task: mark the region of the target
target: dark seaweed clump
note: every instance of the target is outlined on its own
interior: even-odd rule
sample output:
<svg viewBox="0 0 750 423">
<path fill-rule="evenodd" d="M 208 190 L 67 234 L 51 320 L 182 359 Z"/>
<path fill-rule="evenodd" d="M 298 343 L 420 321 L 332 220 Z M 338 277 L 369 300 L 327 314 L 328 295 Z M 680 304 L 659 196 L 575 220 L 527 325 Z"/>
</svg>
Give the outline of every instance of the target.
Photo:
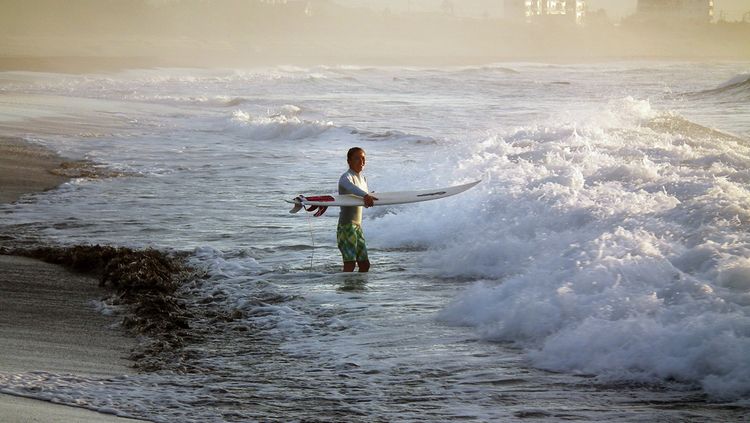
<svg viewBox="0 0 750 423">
<path fill-rule="evenodd" d="M 61 163 L 57 168 L 50 170 L 50 173 L 68 178 L 81 178 L 96 179 L 113 178 L 125 176 L 138 176 L 137 173 L 118 171 L 88 160 L 75 160 Z"/>
<path fill-rule="evenodd" d="M 184 339 L 188 334 L 190 313 L 177 294 L 178 289 L 191 274 L 191 270 L 186 265 L 183 258 L 152 249 L 137 250 L 121 247 L 93 245 L 94 246 L 47 247 L 5 250 L 0 253 L 30 257 L 54 264 L 62 265 L 75 271 L 94 275 L 99 278 L 101 285 L 113 289 L 112 302 L 117 305 L 126 305 L 129 311 L 123 319 L 123 326 L 136 333 L 146 335 L 150 341 L 142 344 L 131 356 L 137 367 L 146 370 L 153 370 L 161 367 L 158 357 L 175 353 L 184 345 Z"/>
</svg>

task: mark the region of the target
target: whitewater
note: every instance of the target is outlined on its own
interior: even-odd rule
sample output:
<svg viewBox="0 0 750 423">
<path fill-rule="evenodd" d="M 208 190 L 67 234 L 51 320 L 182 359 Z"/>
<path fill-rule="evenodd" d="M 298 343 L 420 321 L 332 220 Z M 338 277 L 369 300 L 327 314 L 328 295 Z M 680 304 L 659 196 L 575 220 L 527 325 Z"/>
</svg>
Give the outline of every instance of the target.
<svg viewBox="0 0 750 423">
<path fill-rule="evenodd" d="M 574 65 L 514 63 L 459 67 L 284 66 L 250 69 L 146 69 L 103 74 L 0 73 L 0 129 L 73 158 L 89 160 L 122 176 L 100 179 L 77 178 L 54 190 L 27 196 L 15 204 L 0 205 L 0 246 L 103 244 L 181 252 L 200 274 L 183 286 L 179 294 L 193 313 L 190 341 L 177 356 L 160 357 L 160 370 L 106 379 L 40 372 L 0 374 L 0 391 L 159 422 L 254 421 L 744 421 L 750 411 L 750 62 L 643 62 Z M 370 275 L 343 274 L 335 240 L 336 208 L 319 218 L 289 214 L 287 200 L 299 194 L 334 192 L 351 146 L 366 149 L 368 183 L 375 192 L 424 189 L 484 180 L 472 190 L 440 201 L 367 209 L 363 223 L 372 265 Z M 94 303 L 103 312 L 118 313 L 105 303 Z"/>
</svg>

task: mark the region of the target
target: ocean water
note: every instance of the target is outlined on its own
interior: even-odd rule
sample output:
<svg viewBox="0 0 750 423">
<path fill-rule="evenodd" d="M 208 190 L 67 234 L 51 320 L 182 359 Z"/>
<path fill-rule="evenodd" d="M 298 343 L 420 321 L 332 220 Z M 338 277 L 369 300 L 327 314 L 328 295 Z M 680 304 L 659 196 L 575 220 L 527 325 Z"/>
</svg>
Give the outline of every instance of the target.
<svg viewBox="0 0 750 423">
<path fill-rule="evenodd" d="M 0 391 L 161 422 L 250 421 L 749 421 L 750 409 L 750 62 L 616 62 L 580 65 L 506 63 L 473 67 L 428 68 L 343 66 L 304 68 L 287 66 L 257 69 L 158 69 L 82 75 L 7 72 L 0 74 L 0 130 L 55 149 L 70 158 L 85 158 L 126 174 L 120 178 L 74 180 L 53 191 L 27 196 L 14 205 L 0 205 L 0 244 L 108 244 L 186 252 L 207 277 L 187 283 L 180 293 L 197 317 L 189 323 L 195 339 L 160 371 L 105 379 L 39 372 L 0 375 Z M 346 170 L 345 151 L 356 144 L 368 152 L 367 177 L 375 192 L 446 186 L 484 179 L 475 189 L 441 201 L 366 210 L 363 224 L 373 266 L 370 275 L 342 275 L 335 241 L 336 209 L 319 218 L 290 213 L 284 200 L 300 194 L 335 192 L 338 176 Z"/>
</svg>

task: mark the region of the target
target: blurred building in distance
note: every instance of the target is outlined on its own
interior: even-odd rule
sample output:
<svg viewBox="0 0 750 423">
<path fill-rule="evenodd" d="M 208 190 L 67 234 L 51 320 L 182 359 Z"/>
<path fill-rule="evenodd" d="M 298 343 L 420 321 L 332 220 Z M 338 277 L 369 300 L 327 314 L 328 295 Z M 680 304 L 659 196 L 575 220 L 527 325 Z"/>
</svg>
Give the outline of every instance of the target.
<svg viewBox="0 0 750 423">
<path fill-rule="evenodd" d="M 542 22 L 551 20 L 560 21 L 567 21 L 581 26 L 584 22 L 586 11 L 586 4 L 585 0 L 505 0 L 504 6 L 506 18 L 516 20 L 524 20 L 529 23 L 542 21 Z"/>
<path fill-rule="evenodd" d="M 641 21 L 655 21 L 685 23 L 687 22 L 696 23 L 707 23 L 713 20 L 714 16 L 714 0 L 638 0 L 636 14 L 636 18 Z"/>
</svg>

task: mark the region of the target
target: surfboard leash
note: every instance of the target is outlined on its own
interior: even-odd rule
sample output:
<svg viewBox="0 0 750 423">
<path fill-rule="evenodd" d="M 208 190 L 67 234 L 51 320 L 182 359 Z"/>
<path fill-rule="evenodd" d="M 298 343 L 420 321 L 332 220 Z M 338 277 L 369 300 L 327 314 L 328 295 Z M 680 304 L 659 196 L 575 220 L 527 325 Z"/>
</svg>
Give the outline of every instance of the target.
<svg viewBox="0 0 750 423">
<path fill-rule="evenodd" d="M 311 242 L 312 245 L 310 261 L 310 273 L 312 273 L 313 267 L 314 252 L 315 248 L 314 235 L 312 220 L 312 218 L 310 214 L 306 214 L 310 230 Z"/>
</svg>

